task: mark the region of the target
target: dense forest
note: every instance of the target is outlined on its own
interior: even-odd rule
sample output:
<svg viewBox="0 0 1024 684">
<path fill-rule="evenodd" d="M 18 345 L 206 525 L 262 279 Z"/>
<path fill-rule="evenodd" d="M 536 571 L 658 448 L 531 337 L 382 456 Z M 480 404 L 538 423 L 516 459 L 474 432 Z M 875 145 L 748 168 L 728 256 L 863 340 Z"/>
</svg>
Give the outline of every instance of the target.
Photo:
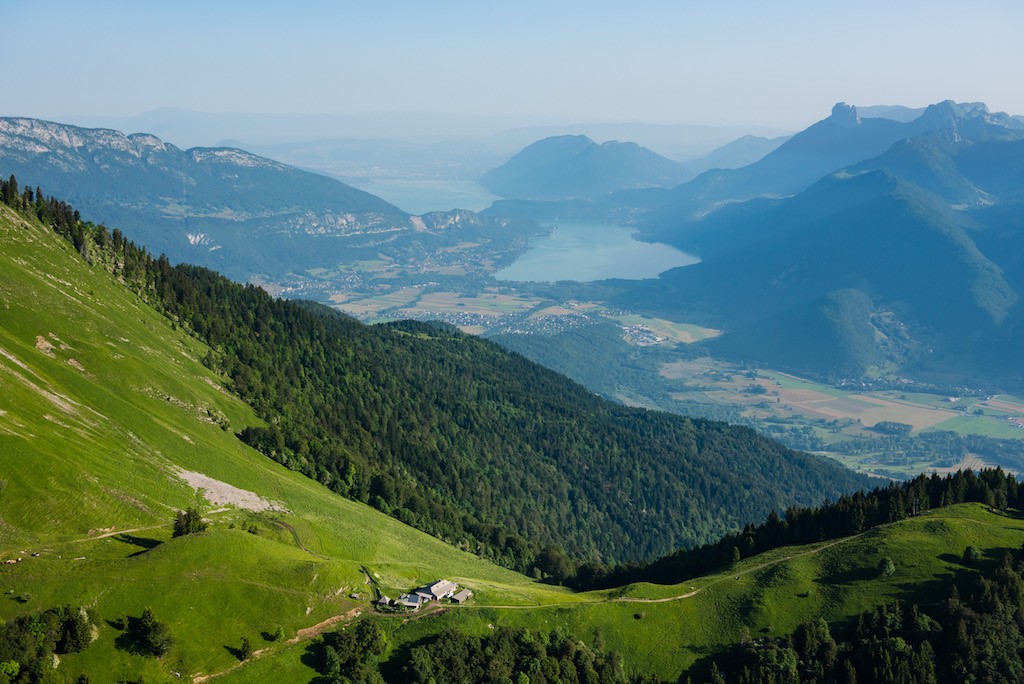
<svg viewBox="0 0 1024 684">
<path fill-rule="evenodd" d="M 835 635 L 823 619 L 800 626 L 794 634 L 778 639 L 748 639 L 727 656 L 716 659 L 710 678 L 712 684 L 777 684 L 883 682 L 894 684 L 937 684 L 970 682 L 1007 683 L 1024 681 L 1024 636 L 1021 629 L 1024 618 L 1024 552 L 1006 553 L 1000 561 L 983 560 L 975 547 L 964 549 L 964 566 L 983 566 L 983 574 L 960 574 L 944 599 L 925 605 L 898 603 L 878 607 L 859 616 L 854 625 L 835 627 Z"/>
<path fill-rule="evenodd" d="M 0 684 L 47 681 L 61 655 L 80 652 L 91 643 L 94 620 L 85 608 L 63 606 L 25 615 L 5 623 L 0 619 Z"/>
<path fill-rule="evenodd" d="M 467 635 L 452 628 L 396 649 L 386 660 L 379 659 L 387 647 L 387 637 L 377 622 L 365 619 L 346 629 L 328 633 L 307 649 L 308 659 L 322 675 L 317 681 L 322 684 L 344 683 L 349 684 L 461 684 L 467 682 L 503 684 L 655 684 L 655 679 L 627 672 L 618 653 L 589 646 L 561 630 L 543 634 L 519 628 L 498 627 L 492 633 L 482 636 Z"/>
<path fill-rule="evenodd" d="M 411 322 L 368 327 L 327 307 L 273 298 L 257 287 L 237 284 L 208 270 L 155 258 L 123 237 L 120 231 L 83 223 L 71 207 L 30 188 L 20 190 L 13 176 L 0 187 L 5 203 L 48 224 L 96 268 L 105 268 L 157 309 L 211 347 L 205 363 L 230 380 L 230 386 L 268 425 L 240 430 L 239 437 L 272 458 L 319 481 L 339 493 L 362 501 L 426 531 L 519 570 L 536 569 L 542 546 L 579 560 L 608 563 L 632 559 L 648 560 L 673 549 L 705 543 L 788 505 L 808 505 L 864 487 L 865 479 L 827 461 L 791 451 L 744 428 L 624 407 L 601 399 L 575 383 L 498 346 L 443 325 Z"/>
<path fill-rule="evenodd" d="M 576 568 L 563 563 L 558 566 L 563 574 L 556 579 L 580 589 L 609 588 L 642 581 L 666 584 L 675 584 L 744 558 L 781 546 L 827 541 L 861 533 L 875 526 L 898 521 L 928 510 L 968 502 L 983 503 L 1001 510 L 1024 507 L 1024 489 L 1013 476 L 997 468 L 978 471 L 965 470 L 942 477 L 921 475 L 911 480 L 864 492 L 841 496 L 836 502 L 810 508 L 789 507 L 783 517 L 773 510 L 761 526 L 747 525 L 742 531 L 726 534 L 719 541 L 688 550 L 679 550 L 648 564 L 629 563 L 611 567 L 588 562 Z"/>
</svg>

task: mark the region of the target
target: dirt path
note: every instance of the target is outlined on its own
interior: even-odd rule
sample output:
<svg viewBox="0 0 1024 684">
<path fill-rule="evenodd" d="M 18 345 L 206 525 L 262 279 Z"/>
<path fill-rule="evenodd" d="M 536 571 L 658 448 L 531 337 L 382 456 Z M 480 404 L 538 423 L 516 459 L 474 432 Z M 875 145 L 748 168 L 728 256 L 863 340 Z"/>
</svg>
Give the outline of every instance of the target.
<svg viewBox="0 0 1024 684">
<path fill-rule="evenodd" d="M 164 524 L 145 527 L 119 530 L 112 531 L 75 540 L 71 540 L 66 543 L 79 543 L 97 540 L 106 538 L 122 534 L 128 534 L 142 531 L 146 531 L 166 527 L 168 526 Z"/>
<path fill-rule="evenodd" d="M 734 581 L 741 576 L 750 574 L 770 566 L 797 558 L 819 553 L 840 544 L 854 540 L 878 528 L 876 527 L 852 536 L 842 538 L 828 543 L 814 549 L 768 561 L 759 565 L 748 568 L 736 573 L 719 578 L 699 588 L 680 595 L 657 599 L 622 597 L 611 600 L 617 602 L 644 603 L 662 603 L 676 601 L 690 598 L 703 591 L 722 582 L 732 579 Z"/>
<path fill-rule="evenodd" d="M 295 544 L 298 548 L 312 556 L 322 559 L 328 560 L 329 557 L 319 553 L 314 552 L 305 546 L 300 536 L 295 528 L 290 524 L 286 522 L 278 520 L 270 520 L 275 524 L 287 530 L 291 535 Z"/>
<path fill-rule="evenodd" d="M 347 620 L 353 619 L 363 612 L 364 608 L 360 605 L 344 613 L 327 619 L 310 627 L 298 630 L 295 636 L 288 640 L 285 644 L 293 645 L 301 641 L 313 638 L 321 634 L 334 625 Z"/>
<path fill-rule="evenodd" d="M 331 617 L 310 627 L 298 630 L 295 636 L 285 642 L 282 648 L 275 649 L 268 647 L 254 651 L 248 660 L 238 662 L 223 670 L 214 673 L 194 675 L 192 679 L 193 684 L 199 684 L 228 674 L 259 658 L 273 650 L 275 654 L 287 648 L 316 637 L 339 623 L 350 621 L 363 612 L 364 608 L 360 605 L 342 614 Z"/>
<path fill-rule="evenodd" d="M 856 539 L 885 525 L 880 525 L 855 535 L 836 540 L 814 549 L 769 561 L 742 571 L 733 575 L 727 575 L 711 582 L 704 586 L 686 593 L 676 596 L 659 599 L 639 599 L 621 598 L 616 600 L 623 602 L 642 603 L 661 603 L 687 599 L 715 585 L 730 579 L 737 579 L 743 575 L 749 574 L 773 565 L 801 557 L 816 554 L 840 544 Z M 676 629 L 666 629 L 663 635 L 654 645 L 648 653 L 648 658 L 658 649 L 663 647 L 664 642 L 671 634 L 675 633 Z M 684 616 L 680 615 L 676 623 L 682 620 Z"/>
<path fill-rule="evenodd" d="M 816 554 L 835 546 L 858 538 L 880 527 L 879 526 L 855 535 L 832 541 L 819 547 L 795 554 L 778 558 L 717 579 L 701 587 L 682 594 L 656 599 L 628 597 L 621 597 L 589 602 L 572 602 L 565 604 L 513 605 L 475 605 L 463 606 L 458 609 L 500 609 L 505 610 L 555 608 L 565 605 L 576 605 L 608 603 L 641 603 L 645 604 L 664 603 L 688 599 L 709 588 L 723 582 L 737 579 L 741 576 L 752 573 L 773 565 L 801 557 Z"/>
</svg>

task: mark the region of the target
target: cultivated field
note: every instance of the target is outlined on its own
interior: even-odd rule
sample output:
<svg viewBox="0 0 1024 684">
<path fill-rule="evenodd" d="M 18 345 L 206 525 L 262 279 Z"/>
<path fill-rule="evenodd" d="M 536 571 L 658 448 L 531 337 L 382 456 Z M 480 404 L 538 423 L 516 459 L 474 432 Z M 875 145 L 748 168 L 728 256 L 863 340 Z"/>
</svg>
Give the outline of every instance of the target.
<svg viewBox="0 0 1024 684">
<path fill-rule="evenodd" d="M 405 308 L 404 312 L 410 315 L 422 315 L 432 313 L 473 314 L 489 316 L 498 316 L 526 311 L 537 305 L 539 301 L 510 295 L 484 292 L 472 297 L 466 297 L 456 292 L 433 292 L 422 295 L 413 307 Z"/>
<path fill-rule="evenodd" d="M 631 326 L 645 326 L 656 335 L 680 343 L 688 344 L 719 336 L 721 331 L 690 324 L 673 322 L 665 319 L 655 318 L 632 314 L 622 315 L 614 315 L 606 314 L 605 317 L 620 323 Z"/>
<path fill-rule="evenodd" d="M 401 289 L 390 293 L 362 299 L 341 301 L 336 304 L 337 308 L 355 316 L 362 316 L 375 314 L 386 309 L 408 305 L 416 300 L 422 290 L 418 288 L 411 287 Z"/>
</svg>

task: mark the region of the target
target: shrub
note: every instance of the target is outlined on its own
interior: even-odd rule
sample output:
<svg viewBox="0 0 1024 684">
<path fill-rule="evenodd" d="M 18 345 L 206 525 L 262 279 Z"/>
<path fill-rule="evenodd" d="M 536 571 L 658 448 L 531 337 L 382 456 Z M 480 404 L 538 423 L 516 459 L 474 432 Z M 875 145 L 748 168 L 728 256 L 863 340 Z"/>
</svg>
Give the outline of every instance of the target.
<svg viewBox="0 0 1024 684">
<path fill-rule="evenodd" d="M 152 655 L 159 657 L 167 653 L 173 644 L 173 639 L 166 625 L 158 621 L 150 608 L 146 608 L 137 624 L 138 632 L 137 636 L 140 644 L 144 651 Z"/>
<path fill-rule="evenodd" d="M 207 529 L 208 525 L 203 520 L 201 515 L 196 508 L 190 507 L 185 511 L 179 511 L 175 518 L 172 537 L 178 537 L 190 534 L 201 532 Z"/>
<path fill-rule="evenodd" d="M 972 545 L 966 547 L 963 554 L 963 562 L 967 564 L 976 564 L 981 558 L 981 553 L 977 547 Z"/>
</svg>

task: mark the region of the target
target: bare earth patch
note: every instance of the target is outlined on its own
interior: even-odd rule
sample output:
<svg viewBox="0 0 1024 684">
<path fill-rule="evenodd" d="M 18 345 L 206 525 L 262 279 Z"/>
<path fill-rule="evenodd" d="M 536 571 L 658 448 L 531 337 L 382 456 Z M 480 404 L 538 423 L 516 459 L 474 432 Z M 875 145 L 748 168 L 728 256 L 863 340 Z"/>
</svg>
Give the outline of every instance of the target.
<svg viewBox="0 0 1024 684">
<path fill-rule="evenodd" d="M 244 490 L 197 472 L 178 469 L 175 473 L 184 480 L 197 491 L 202 490 L 203 494 L 207 501 L 214 505 L 231 505 L 251 511 L 283 511 L 287 510 L 281 503 L 270 501 L 252 492 Z"/>
<path fill-rule="evenodd" d="M 53 351 L 54 345 L 47 340 L 43 335 L 37 336 L 35 345 L 38 350 L 49 356 L 54 356 Z"/>
</svg>

